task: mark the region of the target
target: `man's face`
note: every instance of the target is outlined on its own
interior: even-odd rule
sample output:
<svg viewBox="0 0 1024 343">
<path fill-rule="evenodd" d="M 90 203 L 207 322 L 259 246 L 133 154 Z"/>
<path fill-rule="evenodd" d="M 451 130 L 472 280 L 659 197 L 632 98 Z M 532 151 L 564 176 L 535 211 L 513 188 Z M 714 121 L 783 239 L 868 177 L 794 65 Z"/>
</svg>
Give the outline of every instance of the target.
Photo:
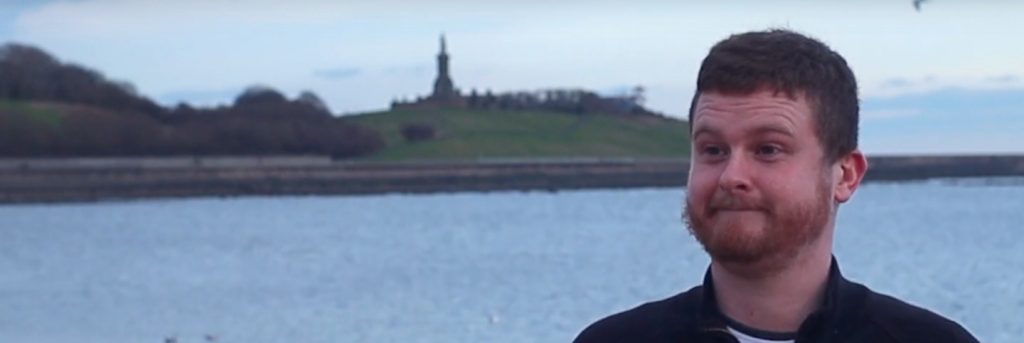
<svg viewBox="0 0 1024 343">
<path fill-rule="evenodd" d="M 815 120 L 809 104 L 802 95 L 793 100 L 782 93 L 775 95 L 769 89 L 747 95 L 737 96 L 718 93 L 703 93 L 695 105 L 693 118 L 691 166 L 686 198 L 686 216 L 688 228 L 715 261 L 736 265 L 764 267 L 781 267 L 805 248 L 819 241 L 823 232 L 831 226 L 835 205 L 833 197 L 833 167 L 825 162 L 823 150 L 815 131 Z"/>
</svg>

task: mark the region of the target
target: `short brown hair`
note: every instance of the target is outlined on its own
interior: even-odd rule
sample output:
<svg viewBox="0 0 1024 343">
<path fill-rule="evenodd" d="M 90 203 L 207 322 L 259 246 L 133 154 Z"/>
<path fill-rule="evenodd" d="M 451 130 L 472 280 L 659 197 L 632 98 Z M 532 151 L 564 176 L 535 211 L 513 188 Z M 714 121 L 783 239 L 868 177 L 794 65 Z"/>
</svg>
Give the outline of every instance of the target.
<svg viewBox="0 0 1024 343">
<path fill-rule="evenodd" d="M 691 127 L 696 103 L 702 93 L 713 92 L 736 95 L 746 95 L 765 88 L 784 93 L 793 99 L 801 92 L 810 104 L 816 119 L 816 131 L 827 160 L 833 162 L 857 148 L 859 109 L 856 80 L 844 58 L 820 41 L 792 31 L 781 29 L 750 32 L 733 35 L 713 46 L 701 66 L 697 80 L 697 87 L 692 100 L 689 115 Z"/>
</svg>

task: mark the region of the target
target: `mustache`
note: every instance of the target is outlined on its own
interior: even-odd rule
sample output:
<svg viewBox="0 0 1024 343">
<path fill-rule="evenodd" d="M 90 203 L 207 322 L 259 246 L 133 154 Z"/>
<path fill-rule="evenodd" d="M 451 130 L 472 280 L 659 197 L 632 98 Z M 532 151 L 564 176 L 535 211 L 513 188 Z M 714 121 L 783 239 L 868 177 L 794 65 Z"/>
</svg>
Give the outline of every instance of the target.
<svg viewBox="0 0 1024 343">
<path fill-rule="evenodd" d="M 714 211 L 723 210 L 765 210 L 769 207 L 764 202 L 759 199 L 733 196 L 726 193 L 715 193 L 708 205 L 708 210 Z"/>
</svg>

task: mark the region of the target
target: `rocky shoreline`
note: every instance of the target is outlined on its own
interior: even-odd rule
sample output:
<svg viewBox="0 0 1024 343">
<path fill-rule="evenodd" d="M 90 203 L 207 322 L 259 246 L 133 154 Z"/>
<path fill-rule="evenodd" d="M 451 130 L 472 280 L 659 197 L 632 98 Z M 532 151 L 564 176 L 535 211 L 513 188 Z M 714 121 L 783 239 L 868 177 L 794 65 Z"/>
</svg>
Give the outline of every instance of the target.
<svg viewBox="0 0 1024 343">
<path fill-rule="evenodd" d="M 685 185 L 688 163 L 686 159 L 583 158 L 539 159 L 482 159 L 467 161 L 355 162 L 317 156 L 277 156 L 273 157 L 224 157 L 0 159 L 0 203 L 62 202 L 149 198 L 262 195 L 313 195 L 500 191 L 515 190 L 535 190 L 550 191 L 593 188 L 679 187 Z M 942 178 L 1024 176 L 1024 155 L 975 155 L 971 156 L 884 156 L 871 158 L 866 181 L 900 181 Z"/>
</svg>

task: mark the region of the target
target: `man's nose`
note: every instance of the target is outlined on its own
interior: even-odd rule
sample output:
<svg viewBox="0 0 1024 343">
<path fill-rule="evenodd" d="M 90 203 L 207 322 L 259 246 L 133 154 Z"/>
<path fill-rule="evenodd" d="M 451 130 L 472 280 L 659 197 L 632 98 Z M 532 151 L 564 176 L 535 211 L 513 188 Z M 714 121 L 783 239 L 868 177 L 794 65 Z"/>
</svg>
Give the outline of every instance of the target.
<svg viewBox="0 0 1024 343">
<path fill-rule="evenodd" d="M 719 186 L 723 191 L 731 193 L 740 193 L 747 192 L 751 190 L 749 162 L 745 160 L 741 154 L 732 154 L 726 162 L 719 179 Z"/>
</svg>

